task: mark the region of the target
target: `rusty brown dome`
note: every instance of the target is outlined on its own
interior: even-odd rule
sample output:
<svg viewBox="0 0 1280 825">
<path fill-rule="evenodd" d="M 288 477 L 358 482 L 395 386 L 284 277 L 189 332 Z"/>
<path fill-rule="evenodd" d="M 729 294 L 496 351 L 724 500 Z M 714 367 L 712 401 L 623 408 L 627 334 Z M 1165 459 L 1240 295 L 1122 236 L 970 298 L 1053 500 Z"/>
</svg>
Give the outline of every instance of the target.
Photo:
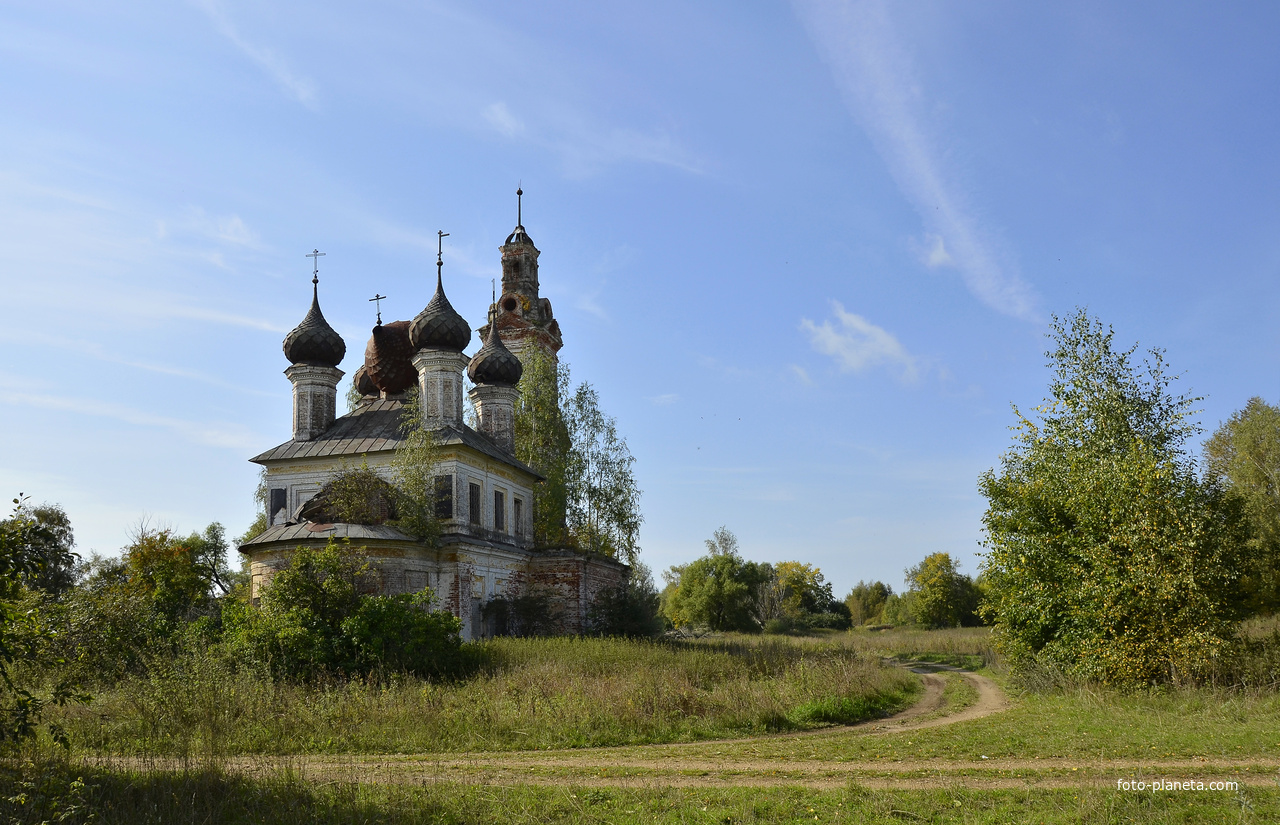
<svg viewBox="0 0 1280 825">
<path fill-rule="evenodd" d="M 283 342 L 283 350 L 286 357 L 292 364 L 303 364 L 319 366 L 335 367 L 342 361 L 346 350 L 345 343 L 339 334 L 329 326 L 319 307 L 317 287 L 313 283 L 313 300 L 309 311 L 301 323 L 288 333 Z"/>
<path fill-rule="evenodd" d="M 488 337 L 481 348 L 471 360 L 468 369 L 468 376 L 474 384 L 500 384 L 513 386 L 519 382 L 523 371 L 523 366 L 519 358 L 509 351 L 503 343 L 498 333 L 496 319 L 490 321 Z"/>
<path fill-rule="evenodd" d="M 362 364 L 356 371 L 353 376 L 353 384 L 357 392 L 364 396 L 378 396 L 379 390 L 370 377 L 367 368 Z"/>
<path fill-rule="evenodd" d="M 418 374 L 411 360 L 414 351 L 409 340 L 409 321 L 396 321 L 383 325 L 375 326 L 366 348 L 364 366 L 370 381 L 380 390 L 388 394 L 402 393 L 416 383 Z"/>
<path fill-rule="evenodd" d="M 410 341 L 414 350 L 429 349 L 441 349 L 460 352 L 470 343 L 472 331 L 463 317 L 453 309 L 443 290 L 439 271 L 436 290 L 427 306 L 415 318 L 410 329 Z"/>
</svg>

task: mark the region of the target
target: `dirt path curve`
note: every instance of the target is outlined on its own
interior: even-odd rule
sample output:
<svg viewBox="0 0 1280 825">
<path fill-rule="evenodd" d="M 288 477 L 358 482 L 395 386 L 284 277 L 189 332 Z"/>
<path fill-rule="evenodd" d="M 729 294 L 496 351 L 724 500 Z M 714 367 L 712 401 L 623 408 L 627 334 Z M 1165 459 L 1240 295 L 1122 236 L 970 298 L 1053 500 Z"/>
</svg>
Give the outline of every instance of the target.
<svg viewBox="0 0 1280 825">
<path fill-rule="evenodd" d="M 893 734 L 973 721 L 1007 709 L 1011 703 L 999 686 L 986 677 L 949 666 L 917 662 L 897 662 L 921 676 L 925 691 L 915 705 L 893 716 L 856 725 L 796 733 L 684 743 L 551 751 L 481 752 L 430 755 L 237 757 L 222 762 L 222 769 L 247 775 L 277 774 L 285 770 L 314 782 L 351 782 L 410 785 L 437 783 L 631 788 L 804 786 L 817 789 L 838 788 L 855 784 L 870 789 L 969 789 L 1114 787 L 1117 779 L 1192 778 L 1202 782 L 1229 780 L 1274 784 L 1280 760 L 1255 758 L 1158 760 L 1038 759 L 945 760 L 941 759 L 869 760 L 823 760 L 800 748 L 783 758 L 767 759 L 738 748 L 743 744 Z M 957 674 L 976 690 L 976 700 L 951 711 L 946 706 L 946 680 L 939 671 Z M 96 761 L 128 767 L 136 760 L 115 758 Z M 715 752 L 719 744 L 729 753 Z"/>
<path fill-rule="evenodd" d="M 778 741 L 859 735 L 885 735 L 955 724 L 988 716 L 1011 706 L 1003 691 L 989 678 L 954 667 L 922 662 L 894 662 L 921 676 L 925 692 L 915 704 L 894 716 L 853 725 L 795 733 L 681 743 L 554 751 L 478 752 L 434 755 L 253 757 L 232 758 L 224 768 L 253 775 L 286 768 L 316 781 L 353 781 L 399 784 L 417 784 L 444 781 L 506 784 L 595 785 L 629 787 L 809 785 L 815 787 L 842 785 L 854 778 L 870 787 L 937 787 L 939 779 L 919 777 L 925 765 L 875 762 L 833 762 L 796 756 L 785 759 L 684 754 L 690 750 Z M 938 671 L 956 673 L 976 690 L 976 701 L 949 713 L 946 707 L 946 680 Z M 1024 780 L 990 775 L 983 782 L 1020 782 Z"/>
</svg>

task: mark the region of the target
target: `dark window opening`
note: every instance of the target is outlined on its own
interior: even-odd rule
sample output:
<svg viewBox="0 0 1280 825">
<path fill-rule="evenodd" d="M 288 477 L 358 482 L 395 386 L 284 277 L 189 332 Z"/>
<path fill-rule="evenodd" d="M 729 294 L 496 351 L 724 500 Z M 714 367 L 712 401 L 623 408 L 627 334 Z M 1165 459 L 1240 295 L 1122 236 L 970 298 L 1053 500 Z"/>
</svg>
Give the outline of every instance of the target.
<svg viewBox="0 0 1280 825">
<path fill-rule="evenodd" d="M 281 510 L 285 509 L 287 505 L 287 491 L 283 488 L 272 488 L 269 495 L 268 524 L 273 523 L 277 513 Z"/>
<path fill-rule="evenodd" d="M 449 519 L 453 517 L 453 475 L 441 475 L 434 478 L 434 490 L 435 512 L 436 517 L 442 519 Z"/>
<path fill-rule="evenodd" d="M 481 525 L 481 488 L 479 484 L 471 483 L 469 486 L 469 522 L 473 525 Z"/>
<path fill-rule="evenodd" d="M 513 498 L 513 511 L 514 531 L 517 536 L 523 536 L 525 532 L 524 528 L 523 513 L 523 501 L 518 498 Z"/>
<path fill-rule="evenodd" d="M 494 491 L 494 529 L 501 532 L 506 530 L 505 507 L 505 494 L 500 491 Z"/>
</svg>

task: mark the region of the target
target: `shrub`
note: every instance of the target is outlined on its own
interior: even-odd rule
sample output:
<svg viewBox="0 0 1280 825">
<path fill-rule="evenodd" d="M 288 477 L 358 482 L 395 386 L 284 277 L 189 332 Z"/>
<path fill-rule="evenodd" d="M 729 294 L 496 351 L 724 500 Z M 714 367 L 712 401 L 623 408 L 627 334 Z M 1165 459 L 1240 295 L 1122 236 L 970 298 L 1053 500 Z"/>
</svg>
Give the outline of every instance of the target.
<svg viewBox="0 0 1280 825">
<path fill-rule="evenodd" d="M 380 596 L 361 594 L 372 586 L 367 562 L 362 555 L 331 541 L 322 549 L 298 547 L 287 569 L 279 571 L 262 591 L 259 608 L 239 599 L 224 608 L 225 642 L 243 662 L 255 663 L 282 677 L 307 678 L 327 673 L 352 674 L 382 671 L 410 673 L 425 676 L 444 676 L 453 674 L 460 664 L 460 622 L 449 613 L 431 611 L 432 594 L 428 589 L 412 595 Z"/>
</svg>

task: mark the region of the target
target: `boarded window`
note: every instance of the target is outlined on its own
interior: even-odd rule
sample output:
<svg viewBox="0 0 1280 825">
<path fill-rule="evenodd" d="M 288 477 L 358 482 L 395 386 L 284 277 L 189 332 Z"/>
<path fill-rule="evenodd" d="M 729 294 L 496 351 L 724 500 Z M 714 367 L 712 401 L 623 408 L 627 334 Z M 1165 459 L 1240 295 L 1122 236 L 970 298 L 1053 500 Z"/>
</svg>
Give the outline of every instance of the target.
<svg viewBox="0 0 1280 825">
<path fill-rule="evenodd" d="M 438 519 L 449 519 L 453 517 L 453 475 L 441 475 L 434 478 L 434 488 L 435 514 Z"/>
<path fill-rule="evenodd" d="M 523 507 L 524 502 L 519 498 L 513 498 L 513 513 L 514 531 L 517 536 L 523 536 L 525 532 L 524 526 Z"/>
<path fill-rule="evenodd" d="M 479 526 L 481 523 L 481 512 L 482 508 L 481 491 L 480 485 L 476 483 L 470 483 L 469 488 L 469 523 Z"/>
<path fill-rule="evenodd" d="M 497 531 L 506 531 L 505 495 L 502 491 L 494 491 L 494 529 Z"/>
</svg>

